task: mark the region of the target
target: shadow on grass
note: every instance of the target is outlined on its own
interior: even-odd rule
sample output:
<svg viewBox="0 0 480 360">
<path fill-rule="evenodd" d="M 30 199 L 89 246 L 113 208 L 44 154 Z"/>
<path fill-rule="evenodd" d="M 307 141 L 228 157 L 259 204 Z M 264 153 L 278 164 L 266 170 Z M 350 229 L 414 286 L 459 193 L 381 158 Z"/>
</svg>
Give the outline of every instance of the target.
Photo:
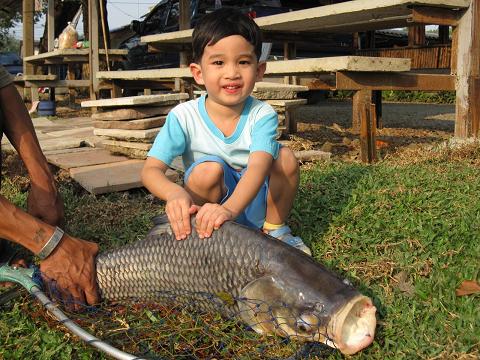
<svg viewBox="0 0 480 360">
<path fill-rule="evenodd" d="M 358 164 L 342 164 L 320 164 L 306 171 L 301 171 L 301 182 L 291 214 L 289 221 L 295 233 L 300 235 L 308 245 L 315 247 L 321 247 L 321 242 L 324 235 L 328 230 L 333 219 L 342 213 L 351 200 L 353 191 L 357 188 L 359 181 L 366 175 L 372 171 L 369 166 Z"/>
</svg>

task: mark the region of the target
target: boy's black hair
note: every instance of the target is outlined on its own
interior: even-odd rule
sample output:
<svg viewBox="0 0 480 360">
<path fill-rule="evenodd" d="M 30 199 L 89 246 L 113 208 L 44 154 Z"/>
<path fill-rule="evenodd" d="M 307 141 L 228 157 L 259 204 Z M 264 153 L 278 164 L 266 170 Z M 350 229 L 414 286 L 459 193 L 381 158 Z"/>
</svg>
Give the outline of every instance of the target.
<svg viewBox="0 0 480 360">
<path fill-rule="evenodd" d="M 192 42 L 193 52 L 193 62 L 199 63 L 203 54 L 205 47 L 209 45 L 213 45 L 222 39 L 229 36 L 236 35 L 243 36 L 248 42 L 254 46 L 257 61 L 260 58 L 262 45 L 261 31 L 257 24 L 248 16 L 239 11 L 238 9 L 225 7 L 217 10 L 204 16 L 197 24 L 193 32 L 193 38 Z"/>
</svg>

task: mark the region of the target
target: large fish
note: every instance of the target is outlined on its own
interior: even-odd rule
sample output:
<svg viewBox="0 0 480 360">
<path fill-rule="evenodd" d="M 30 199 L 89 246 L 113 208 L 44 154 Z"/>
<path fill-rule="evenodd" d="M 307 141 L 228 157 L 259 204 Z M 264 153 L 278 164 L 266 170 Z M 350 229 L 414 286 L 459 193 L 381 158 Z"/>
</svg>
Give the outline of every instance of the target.
<svg viewBox="0 0 480 360">
<path fill-rule="evenodd" d="M 258 333 L 287 336 L 301 340 L 322 342 L 347 354 L 353 354 L 368 346 L 373 341 L 376 323 L 375 309 L 370 298 L 361 294 L 347 282 L 302 252 L 272 237 L 233 222 L 226 222 L 207 239 L 200 239 L 193 227 L 192 234 L 185 240 L 177 241 L 168 225 L 157 219 L 157 223 L 144 239 L 100 254 L 96 259 L 97 279 L 101 294 L 104 299 L 119 301 L 123 300 L 164 301 L 168 298 L 180 303 L 191 304 L 192 297 L 197 299 L 196 306 L 200 309 L 218 309 L 218 300 L 224 314 L 238 316 Z M 216 296 L 209 298 L 203 294 L 212 294 Z"/>
</svg>

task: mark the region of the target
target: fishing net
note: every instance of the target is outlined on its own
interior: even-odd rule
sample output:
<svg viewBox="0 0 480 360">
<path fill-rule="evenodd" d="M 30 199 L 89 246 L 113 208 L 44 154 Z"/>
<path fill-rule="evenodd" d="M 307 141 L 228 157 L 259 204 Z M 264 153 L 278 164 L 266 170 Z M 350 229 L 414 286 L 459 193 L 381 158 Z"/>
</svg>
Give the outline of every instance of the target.
<svg viewBox="0 0 480 360">
<path fill-rule="evenodd" d="M 307 341 L 302 343 L 294 338 L 295 334 L 288 334 L 281 330 L 284 322 L 300 321 L 285 304 L 267 304 L 259 300 L 243 298 L 234 298 L 226 294 L 196 293 L 187 291 L 159 292 L 155 302 L 137 301 L 133 300 L 119 304 L 105 302 L 94 306 L 81 305 L 82 311 L 71 311 L 72 304 L 71 300 L 60 300 L 60 295 L 55 290 L 54 282 L 49 281 L 50 299 L 56 300 L 60 309 L 80 327 L 109 344 L 123 351 L 142 358 L 153 359 L 310 359 L 323 358 L 336 350 L 321 344 Z M 25 295 L 13 301 L 22 301 L 30 305 L 24 308 L 33 317 L 48 322 L 49 326 L 63 332 L 68 331 L 29 296 Z M 244 304 L 250 307 L 255 307 L 259 315 L 259 322 L 248 326 L 240 320 L 240 312 L 225 315 L 225 308 L 235 302 Z M 254 331 L 251 327 L 268 322 L 282 335 L 261 335 Z M 275 317 L 271 309 L 277 306 L 284 306 L 281 319 Z"/>
</svg>

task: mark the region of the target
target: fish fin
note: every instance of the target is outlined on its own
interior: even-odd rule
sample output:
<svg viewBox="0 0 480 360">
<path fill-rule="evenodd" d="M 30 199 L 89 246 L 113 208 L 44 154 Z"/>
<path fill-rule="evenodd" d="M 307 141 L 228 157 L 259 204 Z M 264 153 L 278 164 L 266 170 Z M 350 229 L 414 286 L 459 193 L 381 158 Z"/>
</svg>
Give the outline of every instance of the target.
<svg viewBox="0 0 480 360">
<path fill-rule="evenodd" d="M 242 289 L 239 301 L 240 316 L 243 321 L 256 332 L 262 334 L 272 334 L 276 332 L 275 327 L 274 315 L 272 312 L 271 304 L 278 303 L 281 301 L 281 285 L 271 276 L 265 276 L 249 283 Z"/>
</svg>

